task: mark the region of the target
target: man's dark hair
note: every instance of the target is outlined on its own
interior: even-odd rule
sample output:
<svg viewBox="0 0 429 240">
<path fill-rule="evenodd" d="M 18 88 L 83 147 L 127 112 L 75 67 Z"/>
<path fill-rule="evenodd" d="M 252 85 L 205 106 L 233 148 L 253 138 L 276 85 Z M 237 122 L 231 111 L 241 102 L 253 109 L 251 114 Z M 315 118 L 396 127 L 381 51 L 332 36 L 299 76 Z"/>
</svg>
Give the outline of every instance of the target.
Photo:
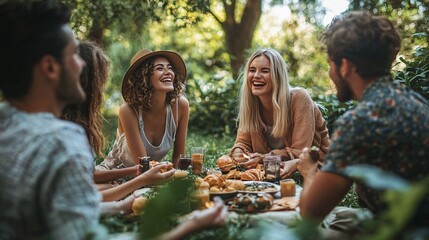
<svg viewBox="0 0 429 240">
<path fill-rule="evenodd" d="M 0 87 L 5 99 L 19 99 L 27 94 L 32 83 L 32 74 L 35 64 L 45 55 L 51 55 L 62 64 L 63 51 L 68 43 L 68 38 L 62 27 L 70 21 L 70 13 L 67 7 L 63 4 L 48 0 L 6 0 L 0 4 L 0 29 L 2 33 L 2 37 L 0 37 L 0 51 L 1 55 L 0 62 Z"/>
<path fill-rule="evenodd" d="M 329 58 L 339 67 L 343 58 L 347 59 L 353 63 L 357 68 L 357 72 L 361 77 L 366 79 L 379 77 L 390 74 L 391 65 L 400 49 L 401 40 L 391 21 L 384 17 L 380 16 L 376 16 L 364 11 L 352 12 L 340 17 L 334 19 L 331 24 L 327 26 L 322 36 L 322 40 L 326 45 Z"/>
</svg>

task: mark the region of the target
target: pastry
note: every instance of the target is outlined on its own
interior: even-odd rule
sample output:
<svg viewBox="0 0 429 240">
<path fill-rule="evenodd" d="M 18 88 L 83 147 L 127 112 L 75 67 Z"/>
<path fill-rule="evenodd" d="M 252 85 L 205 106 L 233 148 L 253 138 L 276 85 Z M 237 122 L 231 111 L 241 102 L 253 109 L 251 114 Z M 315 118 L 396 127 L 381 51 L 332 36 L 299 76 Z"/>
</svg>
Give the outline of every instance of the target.
<svg viewBox="0 0 429 240">
<path fill-rule="evenodd" d="M 188 171 L 180 170 L 176 170 L 174 174 L 174 178 L 183 178 L 187 176 L 188 175 Z"/>
<path fill-rule="evenodd" d="M 143 210 L 146 204 L 147 200 L 147 198 L 142 196 L 135 198 L 132 204 L 132 210 L 134 214 L 137 214 Z"/>
<path fill-rule="evenodd" d="M 235 169 L 232 170 L 228 173 L 225 175 L 226 180 L 227 179 L 241 179 L 242 172 L 239 171 Z"/>
<path fill-rule="evenodd" d="M 173 163 L 169 162 L 166 162 L 167 164 L 165 167 L 161 168 L 161 172 L 165 172 L 169 171 L 173 169 Z"/>
<path fill-rule="evenodd" d="M 210 174 L 212 175 L 207 175 L 203 180 L 209 184 L 211 186 L 215 186 L 224 187 L 226 183 L 226 179 L 221 175 L 220 176 L 218 175 Z"/>
<path fill-rule="evenodd" d="M 212 186 L 214 187 L 210 187 L 210 189 L 209 189 L 211 193 L 217 193 L 222 192 L 222 189 L 217 186 Z"/>
<path fill-rule="evenodd" d="M 256 181 L 256 177 L 252 174 L 248 172 L 243 172 L 241 175 L 241 180 L 246 181 Z"/>
<path fill-rule="evenodd" d="M 245 188 L 245 184 L 240 180 L 226 180 L 226 187 L 231 187 L 237 190 L 244 190 Z"/>
<path fill-rule="evenodd" d="M 223 172 L 228 172 L 230 171 L 237 166 L 237 162 L 231 158 L 232 157 L 225 155 L 223 155 L 216 160 L 217 165 L 221 170 Z"/>
</svg>

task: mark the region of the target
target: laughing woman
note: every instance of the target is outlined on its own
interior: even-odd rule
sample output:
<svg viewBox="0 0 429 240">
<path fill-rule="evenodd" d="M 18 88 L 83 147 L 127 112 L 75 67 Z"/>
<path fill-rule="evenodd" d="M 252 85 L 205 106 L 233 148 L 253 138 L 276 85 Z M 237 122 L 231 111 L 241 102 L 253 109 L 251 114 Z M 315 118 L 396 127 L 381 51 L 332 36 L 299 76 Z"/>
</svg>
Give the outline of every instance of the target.
<svg viewBox="0 0 429 240">
<path fill-rule="evenodd" d="M 272 49 L 258 49 L 249 59 L 246 65 L 241 90 L 240 105 L 238 117 L 238 132 L 235 144 L 229 154 L 242 165 L 247 168 L 255 167 L 267 155 L 277 155 L 281 156 L 282 161 L 286 160 L 282 178 L 289 176 L 296 170 L 296 160 L 304 147 L 318 146 L 320 150 L 322 162 L 330 144 L 326 123 L 317 106 L 312 100 L 307 91 L 301 88 L 291 88 L 289 83 L 286 63 L 278 52 Z"/>
<path fill-rule="evenodd" d="M 161 161 L 172 147 L 173 148 L 172 161 L 175 167 L 181 153 L 185 153 L 185 145 L 188 121 L 189 103 L 183 95 L 186 75 L 186 67 L 184 61 L 177 53 L 170 51 L 159 51 L 141 50 L 134 55 L 122 83 L 122 96 L 126 102 L 120 106 L 117 137 L 112 150 L 101 164 L 97 166 L 97 170 L 127 167 L 138 164 L 139 157 L 148 156 L 153 160 Z"/>
</svg>

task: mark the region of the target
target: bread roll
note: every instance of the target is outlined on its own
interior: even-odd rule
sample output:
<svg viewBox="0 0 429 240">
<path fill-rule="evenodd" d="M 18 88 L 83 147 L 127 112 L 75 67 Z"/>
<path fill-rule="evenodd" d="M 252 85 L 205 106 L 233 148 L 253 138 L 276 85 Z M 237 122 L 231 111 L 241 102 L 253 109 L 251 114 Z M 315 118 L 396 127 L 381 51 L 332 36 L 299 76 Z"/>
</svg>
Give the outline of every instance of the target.
<svg viewBox="0 0 429 240">
<path fill-rule="evenodd" d="M 167 162 L 166 166 L 162 168 L 161 167 L 161 172 L 165 172 L 169 171 L 173 169 L 173 163 L 169 162 Z"/>
<path fill-rule="evenodd" d="M 210 186 L 207 182 L 203 181 L 202 181 L 200 185 L 197 187 L 200 189 L 209 189 L 210 187 Z"/>
<path fill-rule="evenodd" d="M 210 187 L 210 189 L 209 189 L 211 193 L 217 193 L 222 192 L 222 188 L 221 190 L 218 186 L 212 186 L 214 187 Z"/>
<path fill-rule="evenodd" d="M 180 170 L 176 170 L 174 174 L 174 178 L 183 178 L 187 176 L 188 175 L 188 171 Z"/>
<path fill-rule="evenodd" d="M 220 168 L 222 172 L 227 172 L 232 171 L 230 170 L 234 168 L 238 165 L 237 164 L 231 157 L 226 155 L 223 155 L 217 159 L 216 162 L 218 167 Z"/>
<path fill-rule="evenodd" d="M 231 187 L 237 190 L 244 190 L 245 188 L 245 184 L 240 180 L 227 180 L 226 183 L 226 187 Z"/>
<path fill-rule="evenodd" d="M 134 214 L 137 214 L 143 210 L 146 204 L 147 200 L 147 198 L 142 196 L 135 198 L 132 204 L 132 210 Z"/>
</svg>

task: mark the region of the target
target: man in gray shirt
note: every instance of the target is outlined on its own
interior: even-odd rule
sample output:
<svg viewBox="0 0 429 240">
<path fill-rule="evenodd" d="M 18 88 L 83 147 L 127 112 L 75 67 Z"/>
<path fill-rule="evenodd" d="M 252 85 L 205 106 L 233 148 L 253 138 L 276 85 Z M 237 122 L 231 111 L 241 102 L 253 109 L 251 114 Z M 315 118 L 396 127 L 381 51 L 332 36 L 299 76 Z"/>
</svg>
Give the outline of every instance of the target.
<svg viewBox="0 0 429 240">
<path fill-rule="evenodd" d="M 58 119 L 66 104 L 84 102 L 85 94 L 80 84 L 80 74 L 85 63 L 79 56 L 78 43 L 68 25 L 70 15 L 68 10 L 64 5 L 51 1 L 13 1 L 0 3 L 0 27 L 2 34 L 0 41 L 0 89 L 6 101 L 0 103 L 0 168 L 2 172 L 0 176 L 0 239 L 83 239 L 89 227 L 98 223 L 100 195 L 94 186 L 92 178 L 92 155 L 83 129 L 77 125 Z"/>
</svg>

